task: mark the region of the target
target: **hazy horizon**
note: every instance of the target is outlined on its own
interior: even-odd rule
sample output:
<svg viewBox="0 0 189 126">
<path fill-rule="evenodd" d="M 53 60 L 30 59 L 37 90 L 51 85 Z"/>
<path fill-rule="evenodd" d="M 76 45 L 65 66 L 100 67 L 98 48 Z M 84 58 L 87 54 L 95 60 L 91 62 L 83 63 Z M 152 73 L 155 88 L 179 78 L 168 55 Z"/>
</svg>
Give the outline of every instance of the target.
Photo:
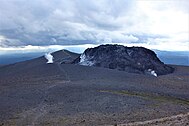
<svg viewBox="0 0 189 126">
<path fill-rule="evenodd" d="M 92 48 L 97 46 L 99 45 L 86 44 L 88 45 L 82 45 L 72 46 L 74 45 L 66 46 L 55 45 L 51 46 L 29 46 L 17 48 L 10 48 L 10 47 L 3 50 L 0 50 L 0 65 L 12 64 L 13 63 L 29 60 L 42 56 L 43 56 L 47 53 L 51 53 L 56 51 L 64 49 L 75 53 L 79 53 L 79 54 L 83 53 L 85 49 L 90 48 Z M 162 50 L 152 49 L 157 55 L 160 60 L 167 64 L 180 65 L 182 65 L 189 66 L 189 51 L 166 51 Z"/>
</svg>

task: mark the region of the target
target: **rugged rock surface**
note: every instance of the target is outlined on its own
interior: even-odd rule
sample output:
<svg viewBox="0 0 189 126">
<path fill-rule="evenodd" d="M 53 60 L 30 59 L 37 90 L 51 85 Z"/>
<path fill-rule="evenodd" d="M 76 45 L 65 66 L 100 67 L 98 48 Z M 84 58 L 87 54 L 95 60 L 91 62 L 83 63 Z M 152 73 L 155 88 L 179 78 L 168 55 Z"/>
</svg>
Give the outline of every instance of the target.
<svg viewBox="0 0 189 126">
<path fill-rule="evenodd" d="M 115 69 L 132 73 L 149 74 L 151 74 L 155 76 L 168 74 L 173 72 L 174 70 L 173 68 L 167 65 L 166 65 L 158 59 L 157 55 L 152 51 L 143 47 L 128 47 L 120 45 L 101 45 L 99 46 L 94 48 L 90 48 L 86 49 L 82 55 L 77 59 L 76 58 L 75 63 L 77 63 L 81 65 L 92 66 L 102 67 L 106 68 Z"/>
</svg>

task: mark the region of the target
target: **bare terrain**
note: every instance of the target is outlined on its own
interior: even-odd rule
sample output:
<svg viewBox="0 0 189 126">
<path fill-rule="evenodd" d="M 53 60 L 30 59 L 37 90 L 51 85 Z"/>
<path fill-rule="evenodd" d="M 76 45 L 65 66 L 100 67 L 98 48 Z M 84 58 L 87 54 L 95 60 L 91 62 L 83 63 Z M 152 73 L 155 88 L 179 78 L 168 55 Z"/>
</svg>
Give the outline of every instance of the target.
<svg viewBox="0 0 189 126">
<path fill-rule="evenodd" d="M 172 65 L 175 69 L 174 73 L 156 77 L 148 75 L 129 73 L 123 71 L 113 70 L 105 68 L 84 66 L 72 64 L 67 64 L 66 59 L 74 59 L 79 56 L 79 55 L 65 51 L 60 51 L 53 54 L 55 63 L 51 64 L 46 64 L 46 59 L 42 57 L 27 61 L 0 67 L 0 125 L 5 126 L 32 126 L 36 125 L 49 126 L 55 125 L 59 126 L 87 125 L 85 126 L 108 125 L 118 125 L 122 126 L 127 125 L 131 126 L 138 125 L 176 125 L 187 126 L 189 121 L 189 67 Z M 62 65 L 62 61 L 65 61 Z"/>
</svg>

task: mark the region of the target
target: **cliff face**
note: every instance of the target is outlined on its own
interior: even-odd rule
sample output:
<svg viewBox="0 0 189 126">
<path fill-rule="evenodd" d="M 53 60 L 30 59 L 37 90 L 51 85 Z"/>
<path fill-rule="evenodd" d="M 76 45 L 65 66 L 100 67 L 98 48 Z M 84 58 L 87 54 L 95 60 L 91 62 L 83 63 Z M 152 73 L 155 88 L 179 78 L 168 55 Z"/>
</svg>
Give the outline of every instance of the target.
<svg viewBox="0 0 189 126">
<path fill-rule="evenodd" d="M 106 68 L 115 69 L 132 73 L 149 74 L 151 74 L 155 76 L 168 74 L 173 72 L 174 70 L 173 68 L 167 65 L 160 61 L 154 52 L 148 49 L 141 47 L 127 47 L 120 45 L 103 45 L 93 48 L 86 49 L 82 55 L 77 59 L 76 58 L 75 63 L 77 63 L 81 65 L 91 66 L 102 67 Z"/>
</svg>

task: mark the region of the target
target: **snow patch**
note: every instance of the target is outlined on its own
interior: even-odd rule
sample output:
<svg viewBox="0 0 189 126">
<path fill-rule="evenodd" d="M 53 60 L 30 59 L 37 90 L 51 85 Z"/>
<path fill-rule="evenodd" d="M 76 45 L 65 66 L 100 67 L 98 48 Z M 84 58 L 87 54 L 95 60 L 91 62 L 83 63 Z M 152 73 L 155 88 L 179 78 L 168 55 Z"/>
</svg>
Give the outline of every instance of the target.
<svg viewBox="0 0 189 126">
<path fill-rule="evenodd" d="M 45 57 L 48 61 L 46 62 L 47 64 L 52 63 L 53 63 L 53 55 L 52 57 L 51 53 L 47 53 L 46 52 Z"/>
<path fill-rule="evenodd" d="M 84 53 L 80 56 L 80 60 L 79 64 L 82 65 L 87 66 L 91 66 L 95 63 L 89 60 L 92 58 L 86 56 Z"/>
</svg>

